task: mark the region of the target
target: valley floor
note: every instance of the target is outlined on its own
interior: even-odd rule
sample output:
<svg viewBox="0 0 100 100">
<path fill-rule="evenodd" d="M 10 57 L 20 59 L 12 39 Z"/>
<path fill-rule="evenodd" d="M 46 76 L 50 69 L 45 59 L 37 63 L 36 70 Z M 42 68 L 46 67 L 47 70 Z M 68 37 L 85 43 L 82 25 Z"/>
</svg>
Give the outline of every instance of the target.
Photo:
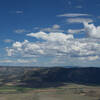
<svg viewBox="0 0 100 100">
<path fill-rule="evenodd" d="M 0 100 L 100 100 L 100 86 L 88 86 L 84 85 L 72 84 L 65 84 L 67 85 L 56 88 L 49 88 L 37 89 L 27 88 L 11 87 L 8 86 L 0 87 Z"/>
</svg>

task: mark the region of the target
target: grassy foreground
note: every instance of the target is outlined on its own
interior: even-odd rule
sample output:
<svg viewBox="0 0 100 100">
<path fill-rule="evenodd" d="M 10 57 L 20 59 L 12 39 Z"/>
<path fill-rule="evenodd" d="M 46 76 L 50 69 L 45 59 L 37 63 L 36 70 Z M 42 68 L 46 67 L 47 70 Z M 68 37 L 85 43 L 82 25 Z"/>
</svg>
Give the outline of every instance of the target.
<svg viewBox="0 0 100 100">
<path fill-rule="evenodd" d="M 72 84 L 65 84 L 67 85 L 56 88 L 51 87 L 51 88 L 36 89 L 32 88 L 24 88 L 20 87 L 8 86 L 4 86 L 0 87 L 0 100 L 100 100 L 100 86 L 88 86 L 84 85 Z"/>
</svg>

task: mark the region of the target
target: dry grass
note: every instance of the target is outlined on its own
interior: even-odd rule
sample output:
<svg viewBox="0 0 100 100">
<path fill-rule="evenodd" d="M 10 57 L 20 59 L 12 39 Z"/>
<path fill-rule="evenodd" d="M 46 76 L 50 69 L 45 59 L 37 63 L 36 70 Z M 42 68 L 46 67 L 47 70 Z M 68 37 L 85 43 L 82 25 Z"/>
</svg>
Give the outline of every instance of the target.
<svg viewBox="0 0 100 100">
<path fill-rule="evenodd" d="M 15 91 L 17 89 L 15 87 L 15 90 L 14 90 L 14 88 L 9 89 L 11 88 L 5 88 L 7 87 L 0 88 L 0 100 L 99 100 L 100 94 L 100 87 L 98 86 L 99 87 L 93 86 L 78 85 L 76 84 L 66 84 L 68 85 L 57 88 L 53 88 L 41 89 L 31 89 L 26 92 L 21 92 Z M 13 94 L 13 90 L 14 92 Z"/>
</svg>

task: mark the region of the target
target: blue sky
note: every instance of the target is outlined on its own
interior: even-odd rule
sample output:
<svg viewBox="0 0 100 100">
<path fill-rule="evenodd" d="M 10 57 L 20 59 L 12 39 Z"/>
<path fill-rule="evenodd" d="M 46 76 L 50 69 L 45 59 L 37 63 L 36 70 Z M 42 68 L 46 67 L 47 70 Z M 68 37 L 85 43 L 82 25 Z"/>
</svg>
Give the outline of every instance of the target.
<svg viewBox="0 0 100 100">
<path fill-rule="evenodd" d="M 80 66 L 85 67 L 90 66 L 99 67 L 100 63 L 100 32 L 100 15 L 99 11 L 100 7 L 100 0 L 8 0 L 10 1 L 5 0 L 1 0 L 0 5 L 0 27 L 1 25 L 0 32 L 0 65 L 13 66 L 24 66 L 22 65 L 31 66 Z"/>
</svg>

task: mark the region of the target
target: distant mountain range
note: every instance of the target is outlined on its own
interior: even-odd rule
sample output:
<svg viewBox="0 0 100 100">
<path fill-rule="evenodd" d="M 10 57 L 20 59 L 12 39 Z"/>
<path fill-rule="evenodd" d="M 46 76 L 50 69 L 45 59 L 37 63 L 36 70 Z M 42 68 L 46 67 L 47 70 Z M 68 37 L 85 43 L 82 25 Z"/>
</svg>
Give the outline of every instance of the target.
<svg viewBox="0 0 100 100">
<path fill-rule="evenodd" d="M 0 84 L 2 85 L 6 85 L 8 84 L 17 85 L 31 87 L 56 87 L 54 86 L 64 85 L 64 83 L 70 83 L 87 84 L 92 84 L 99 85 L 100 83 L 100 68 L 93 67 L 83 68 L 80 67 L 76 68 L 77 67 L 73 68 L 57 67 L 50 67 L 52 68 L 44 67 L 37 67 L 39 68 L 35 67 L 0 67 Z"/>
</svg>

